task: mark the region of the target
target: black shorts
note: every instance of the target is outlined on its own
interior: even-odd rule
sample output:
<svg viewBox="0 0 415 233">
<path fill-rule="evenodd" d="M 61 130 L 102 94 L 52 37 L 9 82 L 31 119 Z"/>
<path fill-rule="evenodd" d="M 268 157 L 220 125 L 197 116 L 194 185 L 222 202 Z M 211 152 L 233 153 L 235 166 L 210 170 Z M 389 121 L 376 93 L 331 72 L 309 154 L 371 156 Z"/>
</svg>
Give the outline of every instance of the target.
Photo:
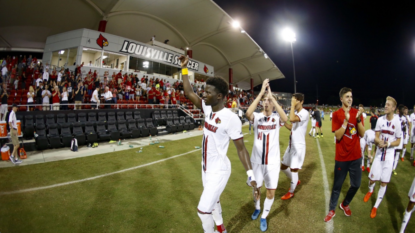
<svg viewBox="0 0 415 233">
<path fill-rule="evenodd" d="M 317 121 L 316 124 L 317 127 L 321 128 L 322 126 L 322 121 Z"/>
</svg>

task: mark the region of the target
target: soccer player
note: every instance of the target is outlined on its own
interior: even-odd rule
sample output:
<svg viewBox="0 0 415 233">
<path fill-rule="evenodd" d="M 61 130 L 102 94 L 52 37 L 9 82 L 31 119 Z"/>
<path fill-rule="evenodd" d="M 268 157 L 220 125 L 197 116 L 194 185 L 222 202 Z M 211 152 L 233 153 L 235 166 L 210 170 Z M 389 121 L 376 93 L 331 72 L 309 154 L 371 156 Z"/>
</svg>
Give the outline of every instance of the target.
<svg viewBox="0 0 415 233">
<path fill-rule="evenodd" d="M 321 119 L 324 120 L 324 114 L 325 114 L 323 109 L 321 112 Z"/>
<path fill-rule="evenodd" d="M 313 115 L 311 118 L 311 128 L 309 134 L 311 136 L 315 137 L 315 130 L 316 132 L 315 128 L 316 124 L 316 120 Z"/>
<path fill-rule="evenodd" d="M 378 119 L 375 130 L 375 144 L 377 145 L 377 149 L 375 157 L 369 176 L 369 190 L 364 198 L 364 202 L 368 201 L 373 193 L 376 181 L 381 181 L 381 186 L 378 192 L 377 200 L 371 212 L 371 218 L 376 218 L 377 210 L 386 192 L 386 187 L 390 180 L 394 158 L 395 148 L 401 144 L 402 130 L 401 124 L 399 116 L 394 114 L 397 104 L 395 99 L 389 96 L 386 98 L 385 111 L 385 115 Z"/>
<path fill-rule="evenodd" d="M 323 138 L 323 134 L 321 129 L 322 125 L 321 117 L 320 116 L 320 112 L 318 108 L 316 108 L 313 113 L 314 117 L 316 120 L 317 133 L 316 138 L 320 138 L 319 137 Z M 318 134 L 319 130 L 320 132 L 320 137 Z"/>
<path fill-rule="evenodd" d="M 408 194 L 409 200 L 409 202 L 404 214 L 402 223 L 400 231 L 400 233 L 404 233 L 406 226 L 410 218 L 413 211 L 414 211 L 415 201 L 415 177 L 413 181 L 413 182 Z"/>
<path fill-rule="evenodd" d="M 330 110 L 330 120 L 331 122 L 332 118 L 333 113 L 331 109 Z"/>
<path fill-rule="evenodd" d="M 404 161 L 404 157 L 406 153 L 406 147 L 408 143 L 409 139 L 410 123 L 411 121 L 409 120 L 408 113 L 408 109 L 405 105 L 403 108 L 403 114 L 402 114 L 405 119 L 406 123 L 405 128 L 405 133 L 403 141 L 403 148 L 401 157 L 401 161 Z"/>
<path fill-rule="evenodd" d="M 285 200 L 289 199 L 293 197 L 296 186 L 300 183 L 298 175 L 298 170 L 301 169 L 304 161 L 306 148 L 305 137 L 308 123 L 309 119 L 308 112 L 302 107 L 304 100 L 304 95 L 300 93 L 294 93 L 291 101 L 290 120 L 291 124 L 287 123 L 284 124 L 287 129 L 291 131 L 291 133 L 289 141 L 289 145 L 286 150 L 284 154 L 283 159 L 281 163 L 281 169 L 287 176 L 291 181 L 290 190 L 280 199 Z"/>
<path fill-rule="evenodd" d="M 414 112 L 410 115 L 410 129 L 411 129 L 409 133 L 409 137 L 411 138 L 411 154 L 410 159 L 413 160 L 413 154 L 415 146 L 415 105 L 412 107 L 414 108 Z M 415 167 L 415 160 L 413 164 Z"/>
<path fill-rule="evenodd" d="M 359 107 L 359 112 L 357 109 L 351 108 L 353 102 L 352 89 L 345 87 L 339 91 L 340 100 L 342 103 L 342 107 L 333 113 L 332 126 L 332 130 L 335 134 L 336 140 L 335 165 L 334 170 L 334 179 L 329 208 L 329 212 L 323 221 L 330 222 L 335 215 L 335 210 L 343 183 L 348 173 L 350 178 L 350 187 L 343 202 L 339 206 L 344 212 L 346 216 L 351 216 L 351 211 L 349 205 L 359 188 L 361 183 L 361 178 L 362 172 L 360 167 L 361 165 L 361 153 L 359 136 L 363 138 L 365 131 L 364 126 L 362 122 L 363 118 L 361 115 L 365 109 Z"/>
<path fill-rule="evenodd" d="M 365 112 L 362 113 L 363 118 L 364 122 L 367 116 Z M 359 109 L 360 107 L 364 109 L 364 108 L 363 104 L 359 104 Z"/>
<path fill-rule="evenodd" d="M 373 158 L 372 149 L 372 145 L 374 145 L 375 136 L 375 132 L 374 130 L 376 126 L 377 118 L 379 118 L 375 115 L 375 111 L 373 108 L 370 113 L 371 113 L 370 124 L 371 122 L 371 129 L 365 131 L 364 137 L 360 139 L 360 144 L 362 152 L 362 171 L 366 170 L 364 166 L 365 157 L 364 153 L 367 149 L 368 153 L 367 164 L 366 171 L 370 172 L 370 165 L 372 162 Z"/>
<path fill-rule="evenodd" d="M 403 145 L 406 134 L 406 126 L 408 122 L 407 123 L 407 118 L 403 115 L 404 109 L 404 105 L 400 104 L 398 107 L 397 114 L 396 114 L 400 120 L 401 124 L 402 135 L 402 139 L 400 140 L 400 144 L 395 149 L 395 156 L 393 166 L 393 174 L 396 175 L 397 175 L 396 168 L 399 160 L 400 154 L 403 148 Z"/>
<path fill-rule="evenodd" d="M 279 137 L 280 123 L 284 123 L 287 121 L 287 117 L 281 106 L 277 103 L 276 98 L 272 94 L 269 85 L 269 80 L 267 79 L 263 82 L 261 91 L 253 103 L 251 104 L 246 113 L 249 120 L 254 122 L 254 134 L 255 136 L 251 159 L 254 175 L 256 179 L 259 191 L 264 182 L 267 190 L 260 222 L 260 227 L 261 231 L 267 231 L 267 223 L 266 219 L 274 201 L 275 191 L 277 187 L 278 183 L 280 168 L 279 166 L 280 158 Z M 255 210 L 251 217 L 254 221 L 257 219 L 260 213 L 260 198 L 254 200 L 255 204 Z M 262 98 L 264 110 L 259 113 L 254 112 L 258 104 Z M 267 89 L 268 93 L 264 93 Z"/>
<path fill-rule="evenodd" d="M 186 96 L 191 100 L 196 107 L 200 108 L 205 115 L 204 132 L 202 144 L 202 180 L 204 188 L 198 206 L 198 215 L 201 220 L 203 228 L 205 233 L 214 233 L 214 222 L 216 223 L 218 233 L 226 232 L 225 228 L 223 224 L 222 211 L 220 203 L 220 196 L 224 189 L 230 176 L 231 170 L 231 164 L 226 154 L 227 154 L 229 143 L 229 138 L 232 139 L 236 147 L 238 155 L 243 165 L 247 172 L 248 178 L 254 190 L 255 199 L 259 193 L 252 168 L 248 151 L 244 145 L 241 122 L 236 114 L 224 107 L 224 102 L 228 93 L 228 85 L 224 79 L 219 77 L 212 77 L 207 80 L 204 94 L 202 100 L 193 91 L 189 81 L 187 65 L 189 60 L 187 56 L 181 56 L 179 59 L 181 62 L 183 81 L 183 85 Z"/>
</svg>

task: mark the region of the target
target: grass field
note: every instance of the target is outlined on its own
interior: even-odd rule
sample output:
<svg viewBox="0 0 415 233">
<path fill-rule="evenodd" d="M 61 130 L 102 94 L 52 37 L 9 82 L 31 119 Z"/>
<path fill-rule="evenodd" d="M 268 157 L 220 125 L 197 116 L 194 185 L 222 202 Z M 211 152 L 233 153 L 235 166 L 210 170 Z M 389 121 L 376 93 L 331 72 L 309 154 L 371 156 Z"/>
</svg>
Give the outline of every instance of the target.
<svg viewBox="0 0 415 233">
<path fill-rule="evenodd" d="M 54 232 L 163 232 L 203 232 L 196 208 L 202 191 L 201 174 L 201 153 L 199 150 L 172 159 L 140 168 L 92 180 L 48 189 L 8 195 L 0 195 L 0 232 Z M 100 175 L 148 163 L 195 150 L 193 146 L 200 146 L 202 136 L 182 140 L 163 143 L 164 149 L 153 146 L 145 147 L 143 153 L 136 153 L 136 149 L 56 162 L 0 169 L 0 192 L 18 190 L 61 183 Z M 301 183 L 297 188 L 293 199 L 283 201 L 279 198 L 289 190 L 289 180 L 281 173 L 274 203 L 269 217 L 269 232 L 325 232 L 325 224 L 323 220 L 326 214 L 323 178 L 316 139 L 306 136 L 307 150 L 304 166 L 299 175 Z M 379 183 L 369 203 L 363 203 L 363 198 L 368 189 L 368 173 L 364 171 L 361 187 L 350 206 L 353 213 L 351 217 L 346 217 L 341 210 L 337 208 L 334 220 L 334 232 L 398 232 L 408 200 L 407 194 L 414 176 L 415 167 L 411 166 L 408 151 L 406 161 L 398 163 L 397 176 L 392 175 L 391 183 L 388 185 L 385 197 L 378 210 L 378 216 L 374 219 L 370 219 L 370 211 L 376 200 Z M 228 155 L 232 163 L 232 174 L 226 188 L 221 197 L 224 221 L 228 232 L 259 232 L 259 220 L 253 221 L 249 218 L 254 209 L 250 189 L 246 184 L 246 174 L 236 154 L 236 149 L 231 142 Z M 319 140 L 327 172 L 330 192 L 333 180 L 335 146 L 330 122 L 328 116 L 323 122 L 324 138 Z M 280 132 L 281 154 L 285 151 L 288 141 L 289 131 L 284 128 Z M 251 153 L 254 135 L 246 134 L 244 142 Z M 407 232 L 415 231 L 415 219 L 411 219 L 407 227 Z M 349 182 L 347 178 L 339 201 L 344 198 L 349 186 Z M 261 206 L 266 193 L 263 189 Z M 248 132 L 248 127 L 243 127 L 244 134 Z"/>
</svg>

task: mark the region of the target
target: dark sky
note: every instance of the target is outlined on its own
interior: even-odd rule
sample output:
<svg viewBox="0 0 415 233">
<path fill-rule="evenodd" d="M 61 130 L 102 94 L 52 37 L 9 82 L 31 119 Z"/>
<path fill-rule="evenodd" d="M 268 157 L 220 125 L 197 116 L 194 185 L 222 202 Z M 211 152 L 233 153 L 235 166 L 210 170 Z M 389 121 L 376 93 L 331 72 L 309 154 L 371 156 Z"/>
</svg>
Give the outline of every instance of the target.
<svg viewBox="0 0 415 233">
<path fill-rule="evenodd" d="M 345 86 L 353 88 L 354 104 L 361 103 L 367 106 L 384 103 L 387 95 L 391 96 L 411 109 L 415 102 L 414 90 L 415 84 L 415 1 L 350 1 L 338 0 L 324 1 L 288 0 L 284 1 L 272 0 L 214 0 L 234 19 L 239 19 L 241 25 L 264 50 L 276 64 L 286 77 L 285 79 L 272 81 L 271 85 L 272 91 L 280 91 L 293 92 L 293 72 L 291 52 L 289 43 L 282 41 L 278 33 L 288 25 L 296 30 L 297 40 L 294 45 L 297 85 L 297 91 L 305 94 L 306 103 L 315 103 L 318 97 L 320 104 L 340 104 L 338 93 L 341 88 Z"/>
</svg>

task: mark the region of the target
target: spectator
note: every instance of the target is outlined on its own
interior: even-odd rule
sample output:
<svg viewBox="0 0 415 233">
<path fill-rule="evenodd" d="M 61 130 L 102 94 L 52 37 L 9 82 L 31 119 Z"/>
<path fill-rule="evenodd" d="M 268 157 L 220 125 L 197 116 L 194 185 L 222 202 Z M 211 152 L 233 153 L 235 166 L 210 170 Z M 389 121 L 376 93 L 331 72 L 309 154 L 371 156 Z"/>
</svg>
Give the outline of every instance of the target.
<svg viewBox="0 0 415 233">
<path fill-rule="evenodd" d="M 34 99 L 36 94 L 35 93 L 33 86 L 31 86 L 30 85 L 29 90 L 27 94 L 27 104 L 29 107 L 29 111 L 33 111 Z"/>
<path fill-rule="evenodd" d="M 106 105 L 105 107 L 106 109 L 110 109 L 111 107 L 111 105 L 109 104 L 113 103 L 113 96 L 111 92 L 110 90 L 109 92 L 109 87 L 105 87 L 105 90 L 104 97 Z"/>
<path fill-rule="evenodd" d="M 0 118 L 3 122 L 6 118 L 6 115 L 8 111 L 7 98 L 8 100 L 9 94 L 7 92 L 7 87 L 6 83 L 3 83 L 3 87 L 0 93 L 1 99 L 0 114 Z"/>
<path fill-rule="evenodd" d="M 140 85 L 137 85 L 136 90 L 136 100 L 139 101 L 141 96 L 142 96 L 142 89 Z"/>
<path fill-rule="evenodd" d="M 2 70 L 2 78 L 1 83 L 5 83 L 7 80 L 7 76 L 8 70 L 6 64 L 4 64 Z"/>
<path fill-rule="evenodd" d="M 46 83 L 44 90 L 42 92 L 42 96 L 43 100 L 42 105 L 43 103 L 43 111 L 47 111 L 50 110 L 50 102 L 49 98 L 51 97 L 51 94 L 49 90 L 48 91 L 48 86 Z"/>
<path fill-rule="evenodd" d="M 123 92 L 121 84 L 119 84 L 118 87 L 117 91 L 118 97 L 119 100 L 123 100 Z"/>
<path fill-rule="evenodd" d="M 17 63 L 11 70 L 10 79 L 10 83 L 11 83 L 13 84 L 17 76 Z M 17 89 L 16 87 L 15 89 Z"/>
<path fill-rule="evenodd" d="M 89 61 L 88 66 L 92 66 L 92 61 Z"/>
<path fill-rule="evenodd" d="M 154 89 L 155 88 L 151 88 L 147 93 L 148 93 L 148 103 L 151 104 L 155 104 L 155 97 L 156 93 Z"/>
<path fill-rule="evenodd" d="M 99 87 L 98 85 L 92 94 L 91 101 L 91 109 L 97 109 L 99 105 L 100 101 L 99 96 Z"/>
<path fill-rule="evenodd" d="M 161 89 L 156 87 L 155 95 L 156 97 L 156 104 L 160 104 L 160 100 L 162 99 L 162 94 L 160 90 Z"/>
<path fill-rule="evenodd" d="M 175 93 L 173 90 L 171 100 L 171 104 L 176 105 L 177 104 L 176 95 L 175 97 Z"/>
<path fill-rule="evenodd" d="M 118 92 L 116 87 L 113 87 L 112 90 L 113 99 L 113 103 L 117 104 L 115 103 L 117 103 L 117 98 Z"/>
<path fill-rule="evenodd" d="M 78 85 L 77 89 L 75 90 L 73 96 L 74 94 L 75 106 L 75 110 L 79 109 L 79 111 L 82 107 L 81 106 L 85 89 L 82 85 L 82 82 L 79 82 Z"/>
<path fill-rule="evenodd" d="M 38 87 L 41 82 L 43 82 L 42 78 L 40 77 L 39 76 L 36 80 L 36 86 Z"/>
<path fill-rule="evenodd" d="M 61 102 L 62 106 L 61 109 L 64 110 L 68 110 L 68 99 L 69 95 L 66 87 L 64 86 L 62 89 L 61 98 Z"/>
<path fill-rule="evenodd" d="M 55 85 L 52 92 L 52 102 L 53 110 L 55 111 L 59 111 L 60 107 L 60 94 L 59 87 L 56 85 Z"/>
<path fill-rule="evenodd" d="M 49 79 L 49 69 L 45 69 L 47 70 L 43 73 L 43 81 L 44 83 L 48 83 Z"/>
<path fill-rule="evenodd" d="M 63 70 L 60 70 L 58 73 L 57 77 L 57 81 L 58 83 L 62 82 Z"/>
</svg>

